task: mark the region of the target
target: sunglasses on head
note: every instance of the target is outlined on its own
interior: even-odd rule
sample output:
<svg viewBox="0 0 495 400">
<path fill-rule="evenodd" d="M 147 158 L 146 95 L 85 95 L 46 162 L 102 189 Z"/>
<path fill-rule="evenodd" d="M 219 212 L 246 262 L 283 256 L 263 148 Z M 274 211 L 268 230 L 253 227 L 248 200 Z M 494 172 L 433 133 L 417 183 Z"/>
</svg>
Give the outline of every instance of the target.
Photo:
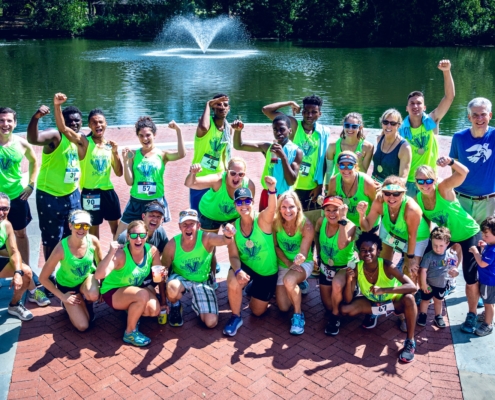
<svg viewBox="0 0 495 400">
<path fill-rule="evenodd" d="M 235 200 L 236 207 L 237 206 L 242 206 L 243 204 L 247 205 L 251 205 L 252 204 L 252 200 L 251 198 L 248 198 L 244 199 L 239 199 Z"/>
<path fill-rule="evenodd" d="M 129 235 L 130 239 L 137 239 L 138 235 L 139 237 L 139 238 L 143 239 L 147 237 L 147 233 L 130 233 Z"/>
<path fill-rule="evenodd" d="M 10 207 L 0 207 L 0 211 L 3 212 L 8 212 L 10 209 Z"/>
<path fill-rule="evenodd" d="M 427 184 L 430 185 L 434 183 L 434 179 L 429 178 L 427 179 L 416 179 L 417 184 L 419 185 L 423 185 Z"/>
<path fill-rule="evenodd" d="M 399 122 L 384 120 L 383 119 L 381 123 L 386 126 L 389 125 L 393 126 L 397 126 L 399 123 Z"/>
<path fill-rule="evenodd" d="M 346 165 L 341 163 L 340 165 L 339 163 L 339 169 L 342 170 L 349 169 L 347 170 L 351 170 L 355 167 L 353 166 L 355 165 L 351 164 Z"/>
<path fill-rule="evenodd" d="M 242 178 L 246 175 L 245 172 L 238 172 L 231 170 L 229 170 L 229 172 L 230 176 L 234 177 L 238 175 L 241 179 Z"/>
<path fill-rule="evenodd" d="M 404 193 L 405 192 L 394 192 L 382 191 L 383 195 L 387 197 L 393 196 L 394 197 L 398 197 Z"/>
<path fill-rule="evenodd" d="M 179 215 L 180 217 L 189 216 L 197 217 L 198 215 L 196 211 L 192 210 L 193 211 L 181 211 Z"/>
<path fill-rule="evenodd" d="M 360 124 L 353 124 L 349 123 L 345 123 L 343 124 L 345 129 L 357 129 L 362 125 Z"/>
<path fill-rule="evenodd" d="M 91 228 L 90 227 L 88 224 L 76 223 L 78 224 L 73 224 L 74 229 L 78 230 L 82 228 L 83 229 L 86 231 L 87 231 Z"/>
</svg>

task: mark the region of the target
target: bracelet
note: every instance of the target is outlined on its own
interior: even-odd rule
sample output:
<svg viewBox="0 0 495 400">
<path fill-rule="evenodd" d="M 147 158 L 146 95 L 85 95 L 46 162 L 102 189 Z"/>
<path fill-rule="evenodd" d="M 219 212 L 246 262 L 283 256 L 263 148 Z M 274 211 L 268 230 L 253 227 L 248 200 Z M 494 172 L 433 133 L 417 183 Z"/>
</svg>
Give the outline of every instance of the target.
<svg viewBox="0 0 495 400">
<path fill-rule="evenodd" d="M 267 190 L 267 191 L 269 195 L 277 194 L 277 189 L 274 190 L 276 191 L 271 192 L 273 191 Z"/>
<path fill-rule="evenodd" d="M 230 236 L 230 237 L 224 234 L 224 237 L 227 239 L 231 240 L 232 238 L 232 236 Z"/>
<path fill-rule="evenodd" d="M 16 274 L 16 273 L 20 275 L 21 277 L 24 276 L 24 272 L 21 270 L 15 270 L 14 274 Z"/>
<path fill-rule="evenodd" d="M 414 253 L 412 254 L 407 254 L 407 258 L 412 259 L 416 256 L 415 255 Z"/>
<path fill-rule="evenodd" d="M 242 268 L 237 269 L 239 270 L 234 271 L 234 275 L 237 276 L 237 275 L 241 270 L 242 272 Z"/>
<path fill-rule="evenodd" d="M 454 164 L 455 160 L 453 159 L 450 160 L 452 161 L 447 164 L 450 166 L 452 166 Z"/>
<path fill-rule="evenodd" d="M 30 184 L 26 185 L 29 187 L 34 191 L 34 187 Z"/>
</svg>

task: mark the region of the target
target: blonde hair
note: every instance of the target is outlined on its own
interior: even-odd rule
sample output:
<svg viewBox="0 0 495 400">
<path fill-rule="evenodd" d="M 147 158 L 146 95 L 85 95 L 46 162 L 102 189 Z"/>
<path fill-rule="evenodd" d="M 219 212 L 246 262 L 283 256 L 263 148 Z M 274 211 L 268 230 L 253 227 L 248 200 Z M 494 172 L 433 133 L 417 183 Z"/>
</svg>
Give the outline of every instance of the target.
<svg viewBox="0 0 495 400">
<path fill-rule="evenodd" d="M 302 206 L 297 194 L 293 191 L 289 190 L 281 194 L 278 199 L 277 204 L 277 209 L 274 220 L 273 225 L 275 232 L 281 231 L 283 228 L 283 223 L 284 219 L 281 213 L 281 207 L 284 200 L 288 199 L 292 199 L 297 208 L 296 227 L 296 231 L 302 231 L 305 221 L 304 215 L 302 210 Z"/>
<path fill-rule="evenodd" d="M 427 165 L 422 165 L 418 167 L 415 172 L 415 177 L 417 177 L 418 173 L 421 173 L 427 177 L 427 178 L 436 180 L 437 178 L 435 171 L 429 166 Z"/>
<path fill-rule="evenodd" d="M 342 126 L 349 118 L 353 118 L 358 120 L 360 125 L 362 125 L 358 128 L 358 132 L 357 137 L 360 141 L 365 139 L 364 130 L 364 126 L 363 119 L 362 115 L 356 112 L 352 112 L 347 114 L 344 118 L 342 122 Z M 344 139 L 346 138 L 345 129 L 343 129 L 340 135 L 341 138 Z"/>
<path fill-rule="evenodd" d="M 127 240 L 129 237 L 130 232 L 133 228 L 141 226 L 145 229 L 146 233 L 148 233 L 148 229 L 144 221 L 140 220 L 134 220 L 136 221 L 132 221 L 127 227 Z"/>
<path fill-rule="evenodd" d="M 405 183 L 403 179 L 395 175 L 390 175 L 383 181 L 382 186 L 383 187 L 389 185 L 398 185 L 402 187 L 402 188 L 406 188 Z"/>
<path fill-rule="evenodd" d="M 245 160 L 243 158 L 239 157 L 234 157 L 230 159 L 228 163 L 227 168 L 230 170 L 233 164 L 238 163 L 240 163 L 244 165 L 244 171 L 248 170 L 247 169 L 247 164 Z"/>
<path fill-rule="evenodd" d="M 88 216 L 90 221 L 92 221 L 92 219 L 91 214 L 84 210 L 77 209 L 72 211 L 71 211 L 68 216 L 68 222 L 72 225 L 76 215 L 80 214 L 84 214 Z"/>
<path fill-rule="evenodd" d="M 347 154 L 353 156 L 356 160 L 356 162 L 354 168 L 356 172 L 359 172 L 359 162 L 358 164 L 359 157 L 353 152 L 349 150 L 345 150 L 341 152 L 337 158 L 338 161 L 338 157 L 342 154 Z M 337 165 L 336 167 L 339 171 L 340 174 L 340 167 L 339 169 Z"/>
<path fill-rule="evenodd" d="M 401 115 L 399 111 L 396 109 L 392 108 L 387 110 L 382 114 L 382 115 L 379 120 L 380 125 L 381 125 L 383 120 L 388 116 L 390 115 L 391 116 L 397 118 L 397 122 L 399 123 L 399 126 L 402 125 L 403 120 Z"/>
</svg>

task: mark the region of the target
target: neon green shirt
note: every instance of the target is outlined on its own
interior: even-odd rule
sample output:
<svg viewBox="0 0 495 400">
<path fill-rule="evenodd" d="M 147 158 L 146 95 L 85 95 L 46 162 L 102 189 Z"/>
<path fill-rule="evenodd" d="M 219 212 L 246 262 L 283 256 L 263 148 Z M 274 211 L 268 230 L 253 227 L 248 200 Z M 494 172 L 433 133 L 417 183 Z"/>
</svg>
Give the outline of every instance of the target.
<svg viewBox="0 0 495 400">
<path fill-rule="evenodd" d="M 422 165 L 429 165 L 435 172 L 437 169 L 436 162 L 438 158 L 438 142 L 433 130 L 427 131 L 423 124 L 417 128 L 410 128 L 412 138 L 407 140 L 411 146 L 412 154 L 411 166 L 408 178 L 408 182 L 415 182 L 415 173 L 417 168 Z"/>
<path fill-rule="evenodd" d="M 164 197 L 164 181 L 163 177 L 165 172 L 165 165 L 161 154 L 154 154 L 148 157 L 144 157 L 141 150 L 136 151 L 133 166 L 133 173 L 134 177 L 133 184 L 130 191 L 131 196 L 137 199 L 150 201 Z"/>
<path fill-rule="evenodd" d="M 337 174 L 338 172 L 338 167 L 337 163 L 338 157 L 342 151 L 341 145 L 342 139 L 343 138 L 339 138 L 336 142 L 335 152 L 333 160 L 334 162 L 333 167 L 332 176 Z M 364 139 L 359 140 L 359 141 L 355 151 L 355 153 L 362 153 L 363 143 L 364 145 Z"/>
<path fill-rule="evenodd" d="M 360 260 L 357 264 L 357 280 L 361 293 L 369 300 L 373 302 L 385 302 L 393 300 L 398 296 L 402 296 L 389 293 L 387 293 L 380 295 L 375 295 L 369 290 L 373 286 L 377 286 L 382 288 L 398 287 L 403 285 L 395 278 L 390 279 L 388 278 L 384 270 L 383 262 L 383 258 L 378 258 L 378 276 L 377 280 L 375 284 L 371 284 L 367 279 L 364 273 L 364 262 Z"/>
<path fill-rule="evenodd" d="M 227 143 L 222 143 L 223 131 L 218 129 L 215 124 L 213 117 L 210 117 L 210 127 L 206 134 L 202 137 L 195 135 L 194 144 L 194 154 L 192 164 L 201 164 L 203 170 L 196 176 L 204 176 L 221 172 L 225 170 L 224 157 Z"/>
<path fill-rule="evenodd" d="M 333 266 L 341 267 L 346 267 L 350 261 L 355 260 L 354 249 L 354 243 L 352 240 L 342 251 L 338 246 L 338 240 L 339 230 L 331 237 L 326 236 L 327 219 L 323 216 L 323 221 L 321 226 L 319 235 L 320 249 L 320 258 L 325 264 L 329 265 L 329 259 L 333 260 Z"/>
<path fill-rule="evenodd" d="M 395 223 L 396 224 L 391 223 L 388 207 L 386 203 L 383 204 L 383 211 L 384 215 L 382 219 L 382 223 L 387 232 L 394 235 L 403 240 L 406 241 L 409 239 L 407 225 L 404 217 L 406 204 L 409 200 L 414 201 L 413 199 L 406 195 L 404 195 L 402 201 L 401 207 Z M 430 233 L 428 225 L 424 219 L 425 218 L 421 218 L 417 233 L 417 240 L 418 242 L 429 238 Z"/>
<path fill-rule="evenodd" d="M 92 136 L 87 137 L 89 143 L 86 156 L 81 162 L 81 188 L 92 189 L 110 190 L 114 188 L 110 178 L 112 167 L 112 148 L 105 145 L 101 147 L 96 146 Z"/>
<path fill-rule="evenodd" d="M 24 156 L 24 149 L 23 149 L 18 136 L 12 134 L 12 142 L 7 146 L 0 146 L 0 190 L 4 193 L 8 195 L 11 200 L 18 198 L 24 189 L 21 184 L 22 176 L 21 167 L 21 163 Z"/>
<path fill-rule="evenodd" d="M 62 285 L 68 287 L 74 287 L 82 284 L 89 275 L 94 273 L 96 269 L 94 264 L 95 260 L 94 256 L 95 249 L 89 235 L 86 236 L 87 247 L 85 255 L 81 258 L 77 258 L 72 254 L 68 245 L 68 237 L 64 238 L 61 242 L 64 254 L 64 258 L 60 262 L 60 267 L 57 271 L 56 276 L 56 281 Z"/>
<path fill-rule="evenodd" d="M 300 253 L 300 249 L 303 237 L 302 232 L 298 229 L 294 235 L 295 236 L 289 236 L 282 227 L 281 230 L 276 232 L 276 236 L 278 245 L 285 255 L 292 262 L 296 256 L 296 255 Z M 313 262 L 313 253 L 310 247 L 307 258 L 304 262 Z M 287 268 L 287 266 L 281 259 L 277 257 L 278 265 L 280 267 Z M 304 226 L 306 220 L 305 218 L 301 226 Z"/>
<path fill-rule="evenodd" d="M 207 251 L 202 242 L 203 231 L 199 230 L 197 232 L 197 237 L 195 246 L 192 251 L 188 252 L 184 251 L 181 246 L 181 242 L 182 234 L 176 235 L 174 238 L 176 245 L 175 253 L 172 264 L 173 268 L 173 272 L 181 276 L 190 281 L 197 282 L 204 282 L 208 279 L 211 267 L 211 261 L 213 253 Z"/>
<path fill-rule="evenodd" d="M 311 190 L 318 186 L 314 179 L 315 177 L 318 159 L 318 148 L 320 144 L 320 132 L 315 131 L 309 136 L 304 130 L 301 121 L 298 121 L 298 127 L 294 137 L 293 142 L 303 151 L 303 159 L 300 168 L 298 178 L 294 186 L 296 189 Z"/>
</svg>

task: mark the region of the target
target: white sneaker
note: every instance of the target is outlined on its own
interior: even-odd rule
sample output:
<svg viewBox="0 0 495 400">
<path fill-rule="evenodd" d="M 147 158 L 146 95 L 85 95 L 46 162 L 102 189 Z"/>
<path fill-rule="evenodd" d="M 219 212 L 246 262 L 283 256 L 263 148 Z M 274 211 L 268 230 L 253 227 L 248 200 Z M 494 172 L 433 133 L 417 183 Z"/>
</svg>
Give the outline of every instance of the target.
<svg viewBox="0 0 495 400">
<path fill-rule="evenodd" d="M 33 319 L 33 314 L 28 310 L 25 307 L 20 301 L 17 305 L 8 307 L 8 313 L 11 315 L 15 316 L 24 321 L 27 321 Z"/>
<path fill-rule="evenodd" d="M 39 289 L 36 289 L 33 295 L 32 293 L 28 291 L 28 295 L 27 297 L 29 302 L 35 303 L 39 306 L 43 307 L 47 306 L 51 304 L 51 302 L 43 291 Z"/>
</svg>

